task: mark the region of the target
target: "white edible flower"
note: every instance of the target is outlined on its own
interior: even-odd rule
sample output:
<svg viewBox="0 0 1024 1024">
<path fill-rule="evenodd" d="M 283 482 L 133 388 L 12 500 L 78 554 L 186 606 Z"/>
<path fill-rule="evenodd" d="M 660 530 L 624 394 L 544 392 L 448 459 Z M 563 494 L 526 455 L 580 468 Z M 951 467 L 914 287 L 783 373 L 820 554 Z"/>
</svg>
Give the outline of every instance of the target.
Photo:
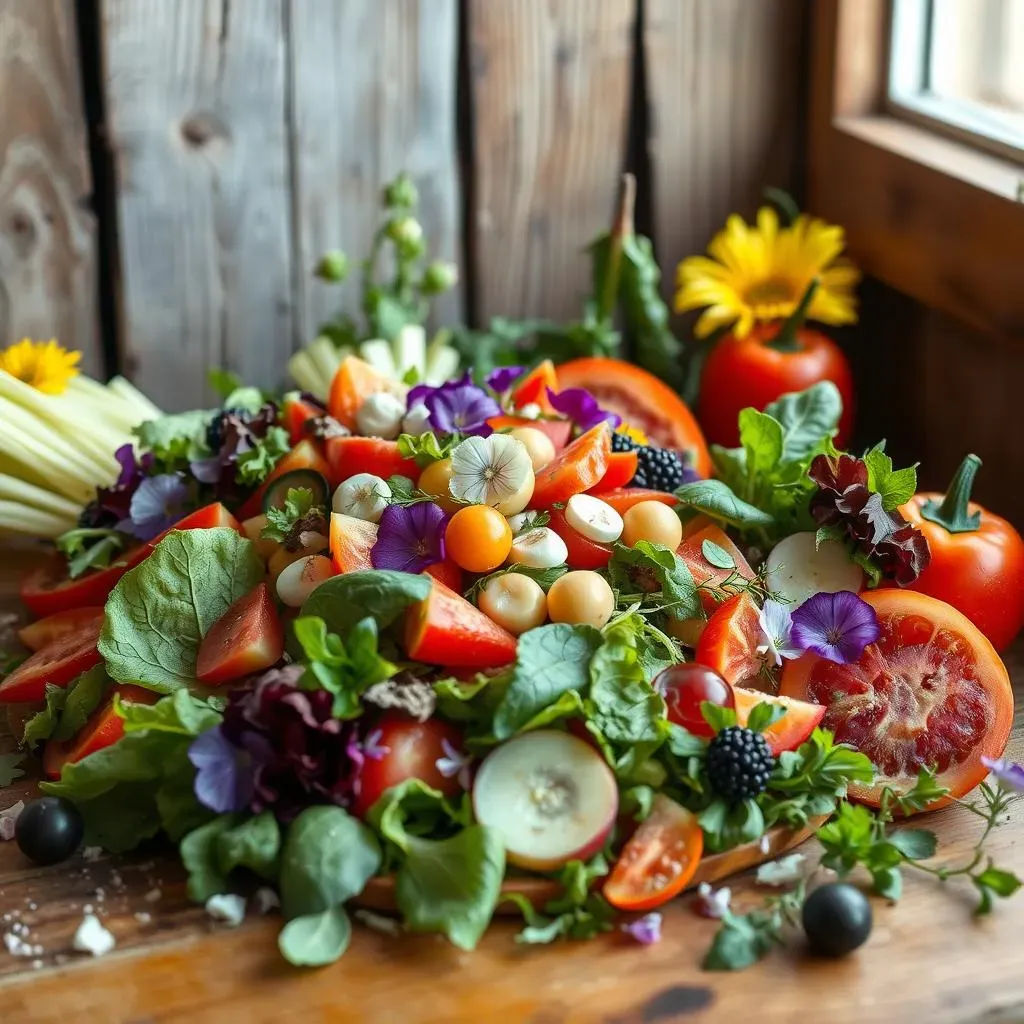
<svg viewBox="0 0 1024 1024">
<path fill-rule="evenodd" d="M 762 641 L 755 649 L 770 665 L 780 666 L 783 659 L 797 659 L 804 653 L 792 640 L 792 620 L 788 606 L 772 599 L 767 599 L 759 614 L 758 621 Z"/>
<path fill-rule="evenodd" d="M 377 475 L 369 473 L 358 473 L 344 481 L 335 490 L 332 501 L 332 507 L 334 512 L 350 516 L 367 522 L 378 523 L 384 510 L 388 505 L 392 496 L 391 488 L 386 481 Z"/>
<path fill-rule="evenodd" d="M 431 430 L 430 411 L 424 403 L 420 402 L 410 408 L 403 418 L 401 426 L 402 432 L 418 437 L 422 434 Z"/>
<path fill-rule="evenodd" d="M 493 434 L 487 437 L 471 436 L 459 443 L 451 453 L 452 474 L 449 488 L 452 497 L 469 504 L 484 504 L 497 507 L 517 495 L 529 480 L 532 494 L 533 467 L 528 451 L 521 442 L 504 434 Z M 525 506 L 524 502 L 516 512 Z"/>
<path fill-rule="evenodd" d="M 234 894 L 217 894 L 209 898 L 204 905 L 209 916 L 231 927 L 236 927 L 241 924 L 245 917 L 246 909 L 246 902 L 244 897 Z"/>
<path fill-rule="evenodd" d="M 360 434 L 390 440 L 396 439 L 402 431 L 402 424 L 406 409 L 404 402 L 393 394 L 382 391 L 369 396 L 360 407 L 356 415 L 356 425 Z"/>
<path fill-rule="evenodd" d="M 73 940 L 73 948 L 78 951 L 86 952 L 98 957 L 110 952 L 116 946 L 116 941 L 113 935 L 104 927 L 96 916 L 90 913 L 86 913 L 76 931 Z"/>
<path fill-rule="evenodd" d="M 756 879 L 757 884 L 780 887 L 788 885 L 799 881 L 803 874 L 802 866 L 806 858 L 803 854 L 794 853 L 772 862 L 760 865 L 757 870 Z"/>
</svg>

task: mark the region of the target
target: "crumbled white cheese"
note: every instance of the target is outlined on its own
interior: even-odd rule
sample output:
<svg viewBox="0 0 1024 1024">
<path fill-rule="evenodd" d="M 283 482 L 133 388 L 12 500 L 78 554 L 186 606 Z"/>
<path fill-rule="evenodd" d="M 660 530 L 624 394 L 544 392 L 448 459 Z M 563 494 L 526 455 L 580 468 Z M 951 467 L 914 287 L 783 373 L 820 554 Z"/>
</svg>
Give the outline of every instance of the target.
<svg viewBox="0 0 1024 1024">
<path fill-rule="evenodd" d="M 0 840 L 7 841 L 14 839 L 16 828 L 16 823 L 25 806 L 24 801 L 19 800 L 14 804 L 4 810 L 0 811 Z"/>
<path fill-rule="evenodd" d="M 98 846 L 85 846 L 82 851 L 82 856 L 85 861 L 94 862 L 98 860 L 102 857 L 104 852 L 102 847 Z"/>
<path fill-rule="evenodd" d="M 231 927 L 236 927 L 241 924 L 245 917 L 246 903 L 243 897 L 233 894 L 218 894 L 210 897 L 206 902 L 205 907 L 208 914 L 213 918 L 226 924 Z"/>
<path fill-rule="evenodd" d="M 762 865 L 757 869 L 756 880 L 758 884 L 773 886 L 784 886 L 798 881 L 803 875 L 802 866 L 806 858 L 803 854 L 795 853 Z"/>
<path fill-rule="evenodd" d="M 264 886 L 257 889 L 253 894 L 251 900 L 252 906 L 255 912 L 262 916 L 279 907 L 280 903 L 278 895 L 273 889 Z"/>
<path fill-rule="evenodd" d="M 3 934 L 3 942 L 8 952 L 13 956 L 29 957 L 33 955 L 33 948 L 32 944 L 27 942 L 20 936 L 13 931 Z"/>
<path fill-rule="evenodd" d="M 146 893 L 143 898 L 146 902 L 153 903 L 159 902 L 163 894 L 160 888 L 153 888 Z"/>
<path fill-rule="evenodd" d="M 144 912 L 137 912 L 133 915 L 136 921 L 141 924 L 146 924 L 150 923 L 152 919 L 151 914 Z"/>
<path fill-rule="evenodd" d="M 75 951 L 87 952 L 96 957 L 104 955 L 112 950 L 116 944 L 115 938 L 101 923 L 98 918 L 91 914 L 85 914 L 75 933 L 72 944 Z"/>
<path fill-rule="evenodd" d="M 707 882 L 702 882 L 698 887 L 695 909 L 700 915 L 714 919 L 723 919 L 729 909 L 731 900 L 731 888 L 723 887 L 716 890 Z"/>
</svg>

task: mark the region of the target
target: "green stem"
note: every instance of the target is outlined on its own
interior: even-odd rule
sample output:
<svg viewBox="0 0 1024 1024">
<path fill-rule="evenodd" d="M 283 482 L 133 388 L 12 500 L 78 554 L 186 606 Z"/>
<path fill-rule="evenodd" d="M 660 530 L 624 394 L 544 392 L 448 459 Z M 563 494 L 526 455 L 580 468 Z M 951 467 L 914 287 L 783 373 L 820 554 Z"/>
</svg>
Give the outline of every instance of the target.
<svg viewBox="0 0 1024 1024">
<path fill-rule="evenodd" d="M 968 454 L 960 465 L 941 503 L 929 500 L 921 508 L 921 515 L 926 519 L 943 527 L 950 533 L 974 532 L 979 529 L 981 516 L 980 511 L 968 514 L 971 493 L 975 476 L 982 463 L 979 457 L 973 454 Z"/>
<path fill-rule="evenodd" d="M 786 191 L 777 187 L 769 186 L 764 188 L 763 193 L 768 200 L 776 205 L 785 218 L 789 227 L 799 218 L 801 211 L 794 198 Z"/>
<path fill-rule="evenodd" d="M 797 341 L 798 333 L 804 325 L 812 301 L 819 286 L 819 278 L 813 278 L 808 285 L 799 304 L 791 316 L 785 321 L 776 337 L 770 341 L 766 342 L 766 346 L 780 352 L 795 352 L 800 350 Z"/>
<path fill-rule="evenodd" d="M 622 255 L 624 240 L 634 233 L 634 213 L 636 186 L 635 176 L 628 173 L 623 175 L 619 205 L 615 222 L 609 237 L 608 260 L 598 306 L 599 320 L 604 321 L 612 320 L 617 302 Z"/>
</svg>

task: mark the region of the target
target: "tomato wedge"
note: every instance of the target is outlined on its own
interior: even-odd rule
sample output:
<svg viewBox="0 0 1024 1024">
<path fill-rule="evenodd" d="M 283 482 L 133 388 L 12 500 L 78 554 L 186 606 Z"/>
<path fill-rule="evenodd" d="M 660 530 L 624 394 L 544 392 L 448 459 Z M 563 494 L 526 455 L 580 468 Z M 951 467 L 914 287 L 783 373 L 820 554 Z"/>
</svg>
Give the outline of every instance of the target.
<svg viewBox="0 0 1024 1024">
<path fill-rule="evenodd" d="M 333 565 L 337 574 L 373 568 L 370 553 L 377 539 L 377 524 L 368 522 L 339 513 L 332 513 L 330 527 L 330 548 Z"/>
<path fill-rule="evenodd" d="M 554 412 L 548 397 L 548 387 L 557 392 L 559 388 L 559 379 L 554 364 L 549 358 L 539 364 L 522 378 L 512 392 L 513 407 L 519 408 L 531 404 L 539 405 L 544 412 L 549 413 Z"/>
<path fill-rule="evenodd" d="M 570 569 L 584 569 L 595 570 L 604 568 L 610 562 L 614 547 L 591 540 L 577 531 L 567 522 L 563 509 L 551 509 L 549 527 L 565 542 L 567 549 L 567 564 Z"/>
<path fill-rule="evenodd" d="M 563 503 L 576 494 L 585 492 L 600 482 L 607 470 L 611 449 L 611 430 L 607 423 L 601 423 L 574 440 L 556 458 L 537 473 L 533 495 L 530 504 L 531 508 L 549 508 L 556 503 Z"/>
<path fill-rule="evenodd" d="M 349 355 L 343 359 L 336 372 L 332 382 L 328 403 L 328 412 L 349 430 L 356 430 L 356 416 L 364 401 L 374 393 L 393 390 L 394 382 L 365 361 L 355 356 Z"/>
<path fill-rule="evenodd" d="M 397 442 L 377 438 L 352 436 L 328 439 L 325 449 L 329 470 L 328 477 L 334 487 L 358 473 L 372 473 L 385 480 L 392 475 L 403 475 L 415 481 L 421 472 L 415 461 L 401 457 Z"/>
<path fill-rule="evenodd" d="M 625 487 L 600 493 L 601 499 L 614 508 L 621 514 L 640 502 L 650 500 L 658 501 L 673 507 L 679 504 L 678 500 L 673 494 L 642 488 Z"/>
<path fill-rule="evenodd" d="M 330 468 L 326 460 L 312 441 L 303 440 L 282 457 L 271 471 L 266 480 L 242 505 L 238 511 L 238 519 L 245 520 L 263 512 L 263 501 L 265 492 L 275 480 L 286 473 L 298 470 L 312 470 L 329 479 L 330 475 Z"/>
<path fill-rule="evenodd" d="M 463 572 L 460 566 L 450 559 L 446 558 L 427 567 L 424 572 L 457 593 L 461 593 L 463 586 Z"/>
<path fill-rule="evenodd" d="M 181 530 L 223 528 L 231 528 L 244 537 L 245 533 L 238 519 L 220 502 L 214 502 L 199 509 L 188 515 L 160 534 L 147 544 L 150 550 L 174 530 Z"/>
<path fill-rule="evenodd" d="M 746 591 L 727 600 L 712 614 L 697 643 L 694 660 L 711 668 L 733 686 L 754 680 L 761 674 L 766 664 L 755 650 L 761 642 L 758 607 Z"/>
<path fill-rule="evenodd" d="M 410 660 L 432 664 L 484 669 L 506 665 L 514 660 L 516 652 L 516 638 L 497 624 L 470 602 L 435 579 L 429 597 L 411 607 L 406 614 L 404 638 L 405 651 Z"/>
<path fill-rule="evenodd" d="M 808 739 L 824 717 L 825 710 L 822 706 L 791 698 L 774 696 L 755 690 L 734 686 L 733 691 L 738 722 L 744 726 L 751 711 L 762 702 L 784 707 L 786 714 L 762 732 L 774 755 L 787 751 L 795 750 Z"/>
<path fill-rule="evenodd" d="M 0 704 L 44 700 L 46 683 L 64 688 L 81 673 L 98 664 L 101 659 L 97 646 L 103 623 L 103 616 L 95 616 L 82 625 L 78 631 L 62 636 L 33 654 L 0 682 Z"/>
<path fill-rule="evenodd" d="M 326 413 L 326 409 L 322 406 L 315 404 L 297 393 L 291 393 L 284 397 L 282 413 L 284 424 L 289 432 L 290 440 L 293 445 L 297 444 L 307 436 L 305 427 L 308 421 L 323 417 Z"/>
<path fill-rule="evenodd" d="M 609 457 L 607 470 L 598 484 L 591 488 L 589 493 L 601 494 L 624 487 L 632 480 L 637 468 L 638 456 L 636 450 L 626 452 L 612 452 Z"/>
<path fill-rule="evenodd" d="M 603 887 L 603 895 L 612 906 L 625 911 L 646 911 L 661 905 L 683 891 L 697 870 L 703 851 L 703 833 L 695 815 L 660 792 L 654 797 L 651 813 L 628 841 Z"/>
<path fill-rule="evenodd" d="M 66 559 L 57 553 L 45 563 L 27 574 L 19 591 L 21 600 L 36 616 L 45 617 L 59 612 L 82 607 L 103 605 L 115 585 L 127 571 L 147 556 L 151 549 L 148 545 L 142 545 L 125 553 L 108 568 L 88 573 L 80 578 L 72 579 L 68 577 Z"/>
<path fill-rule="evenodd" d="M 685 533 L 683 540 L 677 549 L 677 554 L 685 563 L 698 587 L 701 601 L 705 611 L 711 612 L 737 590 L 730 584 L 753 580 L 755 575 L 742 553 L 729 537 L 714 523 Z M 721 549 L 732 560 L 733 568 L 723 568 L 709 561 L 704 549 L 705 541 Z"/>
<path fill-rule="evenodd" d="M 486 421 L 493 430 L 498 431 L 522 427 L 530 427 L 542 431 L 550 438 L 555 447 L 556 451 L 560 451 L 568 445 L 572 430 L 572 423 L 566 419 L 531 419 L 524 417 L 504 415 L 492 417 Z"/>
<path fill-rule="evenodd" d="M 981 782 L 988 773 L 980 758 L 997 758 L 1003 754 L 1013 720 L 1013 695 L 1007 671 L 992 645 L 967 617 L 942 601 L 918 593 L 887 588 L 861 595 L 876 611 L 882 632 L 877 643 L 869 645 L 856 663 L 842 666 L 811 653 L 785 664 L 780 694 L 825 706 L 822 726 L 832 731 L 837 741 L 850 744 L 872 758 L 878 773 L 874 785 L 851 784 L 850 796 L 877 807 L 884 786 L 900 791 L 911 788 L 921 767 L 934 766 L 939 783 L 950 790 L 951 798 L 962 796 Z"/>
<path fill-rule="evenodd" d="M 560 388 L 580 387 L 588 390 L 597 400 L 601 407 L 620 414 L 626 423 L 644 431 L 650 440 L 660 446 L 679 449 L 688 455 L 690 466 L 704 478 L 712 474 L 711 460 L 703 434 L 694 416 L 679 396 L 660 379 L 633 364 L 611 358 L 591 357 L 574 360 L 560 365 L 557 372 Z"/>
<path fill-rule="evenodd" d="M 38 651 L 54 641 L 77 632 L 84 626 L 97 619 L 102 620 L 104 610 L 102 606 L 91 606 L 61 611 L 18 629 L 18 636 L 23 645 L 33 652 Z"/>
<path fill-rule="evenodd" d="M 261 582 L 257 587 L 236 600 L 212 626 L 200 644 L 196 661 L 196 675 L 199 680 L 210 685 L 219 685 L 271 667 L 280 659 L 284 648 L 284 635 L 281 621 L 267 585 Z"/>
</svg>

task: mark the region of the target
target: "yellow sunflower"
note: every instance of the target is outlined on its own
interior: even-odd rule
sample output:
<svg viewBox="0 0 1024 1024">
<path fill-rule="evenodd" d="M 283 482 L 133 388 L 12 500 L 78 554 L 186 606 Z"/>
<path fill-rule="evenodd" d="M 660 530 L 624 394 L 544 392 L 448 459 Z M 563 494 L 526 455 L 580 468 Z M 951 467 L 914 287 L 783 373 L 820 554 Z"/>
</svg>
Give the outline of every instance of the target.
<svg viewBox="0 0 1024 1024">
<path fill-rule="evenodd" d="M 756 226 L 748 225 L 737 214 L 729 217 L 726 226 L 708 246 L 708 256 L 695 256 L 682 260 L 677 270 L 676 312 L 705 308 L 694 329 L 698 337 L 705 338 L 718 329 L 732 325 L 733 333 L 741 338 L 747 336 L 756 322 L 783 320 L 794 312 L 812 279 L 818 278 L 819 286 L 808 311 L 808 318 L 832 325 L 856 323 L 856 300 L 853 292 L 860 275 L 850 262 L 839 257 L 844 247 L 844 229 L 801 214 L 789 227 L 780 227 L 776 210 L 766 207 L 759 210 Z"/>
<path fill-rule="evenodd" d="M 54 395 L 63 394 L 69 383 L 79 372 L 77 365 L 81 358 L 81 353 L 66 350 L 55 341 L 37 342 L 25 339 L 0 352 L 0 369 L 45 394 Z"/>
</svg>

